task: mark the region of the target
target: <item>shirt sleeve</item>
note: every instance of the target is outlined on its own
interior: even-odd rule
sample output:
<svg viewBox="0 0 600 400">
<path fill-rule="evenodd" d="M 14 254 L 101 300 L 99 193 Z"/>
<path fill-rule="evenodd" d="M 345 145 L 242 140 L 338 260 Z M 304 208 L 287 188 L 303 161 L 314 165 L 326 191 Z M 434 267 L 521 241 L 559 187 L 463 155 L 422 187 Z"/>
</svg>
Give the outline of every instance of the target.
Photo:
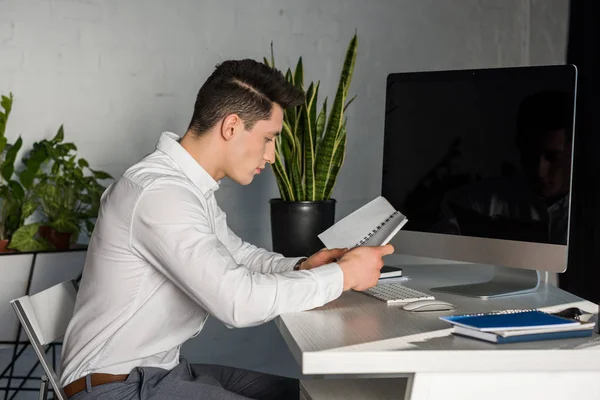
<svg viewBox="0 0 600 400">
<path fill-rule="evenodd" d="M 157 181 L 139 197 L 131 222 L 130 245 L 133 251 L 145 259 L 209 313 L 230 327 L 243 327 L 259 325 L 285 313 L 302 311 L 321 306 L 339 297 L 343 289 L 343 273 L 336 263 L 305 271 L 294 271 L 266 273 L 251 269 L 241 262 L 259 259 L 265 254 L 235 258 L 215 234 L 204 203 L 188 188 L 182 185 Z"/>
<path fill-rule="evenodd" d="M 215 223 L 219 225 L 218 229 L 225 233 L 222 241 L 232 256 L 238 264 L 243 264 L 253 271 L 265 273 L 290 271 L 303 257 L 287 258 L 280 254 L 263 249 L 244 241 L 235 234 L 227 225 L 226 219 L 226 215 L 217 205 Z"/>
</svg>

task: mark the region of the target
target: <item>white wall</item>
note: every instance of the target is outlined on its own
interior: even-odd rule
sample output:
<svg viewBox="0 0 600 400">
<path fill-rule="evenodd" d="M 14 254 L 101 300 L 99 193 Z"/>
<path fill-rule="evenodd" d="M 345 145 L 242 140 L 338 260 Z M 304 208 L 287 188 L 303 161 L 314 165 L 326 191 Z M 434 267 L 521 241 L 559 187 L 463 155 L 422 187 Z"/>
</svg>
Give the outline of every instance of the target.
<svg viewBox="0 0 600 400">
<path fill-rule="evenodd" d="M 349 110 L 347 158 L 334 193 L 338 201 L 338 219 L 379 192 L 385 77 L 390 72 L 522 65 L 564 62 L 568 0 L 447 0 L 381 0 L 369 2 L 359 0 L 249 1 L 199 1 L 1 0 L 0 5 L 0 93 L 14 92 L 16 99 L 7 134 L 12 140 L 19 133 L 25 138 L 25 148 L 34 141 L 53 135 L 60 124 L 65 123 L 66 138 L 77 143 L 81 155 L 89 160 L 93 166 L 104 169 L 116 176 L 153 149 L 160 132 L 166 130 L 183 133 L 189 121 L 197 91 L 217 63 L 226 59 L 248 57 L 259 59 L 268 54 L 270 41 L 274 41 L 277 65 L 283 67 L 294 64 L 300 55 L 304 56 L 307 79 L 322 81 L 322 93 L 332 97 L 347 44 L 356 28 L 359 35 L 358 57 L 351 92 L 359 96 Z M 226 181 L 218 195 L 232 227 L 243 237 L 261 246 L 270 246 L 268 199 L 278 194 L 270 171 L 245 189 Z"/>
<path fill-rule="evenodd" d="M 160 132 L 166 130 L 183 133 L 189 121 L 197 91 L 217 63 L 226 59 L 248 57 L 260 59 L 269 52 L 269 42 L 274 41 L 277 63 L 280 68 L 295 63 L 299 55 L 304 57 L 306 78 L 322 81 L 322 92 L 332 98 L 346 47 L 356 28 L 360 37 L 355 74 L 350 92 L 359 96 L 348 111 L 348 153 L 333 195 L 338 201 L 338 219 L 379 193 L 380 183 L 385 75 L 391 72 L 564 63 L 568 12 L 568 0 L 302 0 L 265 0 L 259 1 L 207 0 L 102 1 L 98 0 L 0 0 L 0 93 L 14 92 L 16 104 L 6 133 L 13 141 L 18 133 L 25 138 L 25 148 L 35 140 L 53 135 L 60 124 L 64 122 L 67 140 L 74 141 L 93 167 L 104 169 L 116 176 L 153 149 Z M 270 248 L 268 199 L 278 194 L 271 172 L 258 177 L 252 185 L 243 188 L 226 181 L 217 195 L 233 229 L 245 239 Z M 236 363 L 242 350 L 252 353 L 253 364 L 270 365 L 274 361 L 258 356 L 268 346 L 284 349 L 272 327 L 260 331 L 265 340 L 253 339 L 245 333 L 235 333 L 243 344 L 239 349 L 229 346 L 225 362 Z M 200 359 L 219 360 L 220 351 L 209 352 L 199 344 Z M 221 327 L 209 331 L 216 344 L 222 335 Z"/>
</svg>

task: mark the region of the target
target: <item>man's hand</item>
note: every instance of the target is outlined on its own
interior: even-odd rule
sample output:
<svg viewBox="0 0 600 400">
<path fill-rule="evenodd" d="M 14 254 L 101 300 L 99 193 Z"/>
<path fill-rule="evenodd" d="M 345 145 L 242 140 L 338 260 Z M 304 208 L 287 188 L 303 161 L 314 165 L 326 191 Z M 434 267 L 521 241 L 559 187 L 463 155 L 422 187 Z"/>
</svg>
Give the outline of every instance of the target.
<svg viewBox="0 0 600 400">
<path fill-rule="evenodd" d="M 380 271 L 383 266 L 383 256 L 391 254 L 395 251 L 391 243 L 384 246 L 371 247 L 365 246 L 355 248 L 345 253 L 337 262 L 344 274 L 344 291 L 352 289 L 360 291 L 370 288 L 376 285 L 380 275 Z"/>
<path fill-rule="evenodd" d="M 324 248 L 311 256 L 300 265 L 300 270 L 306 270 L 314 268 L 334 262 L 335 262 L 344 255 L 347 251 L 347 249 L 331 249 L 331 250 Z"/>
</svg>

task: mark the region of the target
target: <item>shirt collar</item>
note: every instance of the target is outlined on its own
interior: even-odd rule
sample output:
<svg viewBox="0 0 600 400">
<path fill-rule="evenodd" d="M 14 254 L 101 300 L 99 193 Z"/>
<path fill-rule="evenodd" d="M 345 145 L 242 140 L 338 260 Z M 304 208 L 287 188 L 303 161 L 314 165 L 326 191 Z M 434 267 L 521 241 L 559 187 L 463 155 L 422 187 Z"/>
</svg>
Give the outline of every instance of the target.
<svg viewBox="0 0 600 400">
<path fill-rule="evenodd" d="M 156 146 L 157 150 L 161 151 L 167 155 L 179 166 L 182 171 L 206 197 L 218 190 L 220 181 L 215 181 L 206 171 L 179 143 L 180 138 L 177 134 L 170 132 L 163 132 Z"/>
</svg>

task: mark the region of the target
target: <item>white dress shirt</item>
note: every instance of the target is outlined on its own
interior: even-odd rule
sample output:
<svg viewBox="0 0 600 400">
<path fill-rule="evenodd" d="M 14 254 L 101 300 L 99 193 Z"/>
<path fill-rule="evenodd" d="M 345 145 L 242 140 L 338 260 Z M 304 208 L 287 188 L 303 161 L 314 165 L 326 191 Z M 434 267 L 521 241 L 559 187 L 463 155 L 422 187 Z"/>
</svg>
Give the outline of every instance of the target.
<svg viewBox="0 0 600 400">
<path fill-rule="evenodd" d="M 214 194 L 220 185 L 180 146 L 177 135 L 167 132 L 162 134 L 154 152 L 129 169 L 104 192 L 96 225 L 90 241 L 73 317 L 69 324 L 63 344 L 61 384 L 65 386 L 75 380 L 90 373 L 126 374 L 139 365 L 170 369 L 178 365 L 180 345 L 200 332 L 209 314 L 214 316 L 230 327 L 246 327 L 264 323 L 283 313 L 303 311 L 323 305 L 337 298 L 343 291 L 343 273 L 336 263 L 310 270 L 292 271 L 299 258 L 287 258 L 244 242 L 228 228 L 225 213 L 218 207 Z"/>
</svg>

